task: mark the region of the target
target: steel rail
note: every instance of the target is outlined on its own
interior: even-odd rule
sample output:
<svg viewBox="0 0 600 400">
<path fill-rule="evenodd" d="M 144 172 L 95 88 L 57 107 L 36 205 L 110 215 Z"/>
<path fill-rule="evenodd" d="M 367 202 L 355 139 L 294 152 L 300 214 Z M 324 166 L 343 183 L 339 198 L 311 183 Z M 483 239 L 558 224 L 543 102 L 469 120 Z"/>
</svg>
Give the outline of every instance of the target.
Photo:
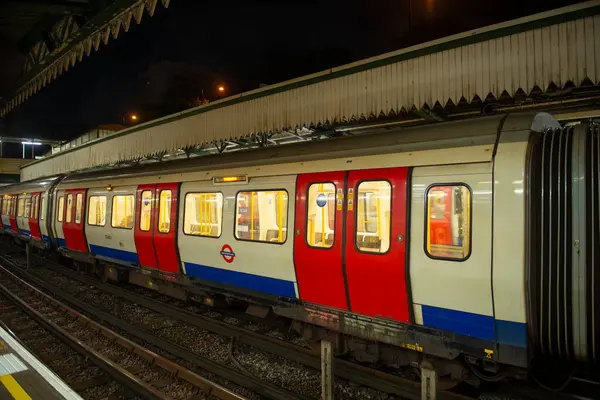
<svg viewBox="0 0 600 400">
<path fill-rule="evenodd" d="M 127 290 L 111 284 L 104 283 L 71 270 L 64 267 L 49 264 L 50 268 L 59 273 L 86 284 L 94 286 L 103 291 L 145 307 L 154 311 L 185 322 L 216 334 L 233 338 L 239 343 L 243 343 L 252 347 L 284 358 L 293 360 L 313 369 L 320 369 L 321 363 L 319 356 L 308 349 L 254 332 L 245 328 L 233 325 L 174 306 Z M 336 358 L 334 371 L 335 375 L 346 380 L 387 393 L 417 400 L 421 398 L 421 389 L 419 383 Z M 448 392 L 440 399 L 465 399 L 465 397 Z"/>
<path fill-rule="evenodd" d="M 177 307 L 89 277 L 67 268 L 59 264 L 38 256 L 49 267 L 59 273 L 86 284 L 92 285 L 103 291 L 145 307 L 154 311 L 185 322 L 216 334 L 233 338 L 238 342 L 283 358 L 290 359 L 308 367 L 319 370 L 322 365 L 319 356 L 308 349 L 254 332 L 245 328 L 233 325 Z M 396 395 L 403 398 L 417 400 L 421 399 L 421 387 L 420 383 L 404 378 L 359 365 L 355 363 L 336 358 L 334 372 L 337 377 L 390 394 Z M 439 400 L 466 400 L 470 397 L 447 391 L 441 391 L 438 395 Z"/>
<path fill-rule="evenodd" d="M 149 343 L 180 359 L 193 363 L 199 367 L 269 399 L 278 400 L 310 400 L 307 397 L 267 383 L 258 381 L 252 377 L 235 369 L 228 367 L 196 354 L 192 354 L 189 350 L 160 338 L 145 330 L 139 328 L 127 322 L 93 306 L 27 272 L 5 257 L 0 255 L 0 260 L 14 268 L 14 272 L 28 281 L 60 298 L 75 308 L 87 314 L 92 315 L 101 322 L 115 327 L 144 342 Z M 12 275 L 16 275 L 9 271 Z"/>
<path fill-rule="evenodd" d="M 34 296 L 43 299 L 55 308 L 72 315 L 85 325 L 100 333 L 110 341 L 119 345 L 146 360 L 152 366 L 158 367 L 179 378 L 186 381 L 199 388 L 206 394 L 222 400 L 244 400 L 244 398 L 190 371 L 183 367 L 132 342 L 106 327 L 101 325 L 33 287 L 0 265 L 0 271 L 8 275 L 12 280 Z M 60 340 L 74 350 L 91 361 L 111 377 L 137 394 L 148 399 L 170 399 L 166 395 L 86 344 L 53 322 L 29 305 L 4 285 L 0 284 L 0 292 L 26 314 Z"/>
<path fill-rule="evenodd" d="M 171 375 L 175 376 L 199 388 L 206 396 L 224 400 L 245 400 L 245 398 L 147 349 L 127 339 L 108 328 L 94 321 L 59 301 L 42 292 L 0 265 L 0 272 L 6 274 L 16 283 L 35 296 L 45 300 L 55 308 L 72 315 L 85 325 L 98 332 L 110 341 L 119 345 L 134 354 L 147 361 L 149 365 L 163 369 Z M 74 350 L 93 361 L 97 366 L 116 380 L 145 398 L 152 399 L 168 399 L 169 397 L 164 394 L 90 347 L 50 320 L 25 302 L 4 285 L 0 284 L 0 292 L 38 323 Z"/>
</svg>

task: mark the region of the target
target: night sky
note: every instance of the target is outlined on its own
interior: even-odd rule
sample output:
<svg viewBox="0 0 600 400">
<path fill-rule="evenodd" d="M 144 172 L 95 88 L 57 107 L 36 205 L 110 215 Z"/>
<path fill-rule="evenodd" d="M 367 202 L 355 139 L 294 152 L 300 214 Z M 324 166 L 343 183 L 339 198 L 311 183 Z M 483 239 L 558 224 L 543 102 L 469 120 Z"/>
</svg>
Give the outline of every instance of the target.
<svg viewBox="0 0 600 400">
<path fill-rule="evenodd" d="M 172 0 L 169 10 L 158 4 L 153 18 L 145 14 L 141 25 L 132 24 L 129 33 L 121 32 L 117 40 L 111 39 L 108 46 L 101 45 L 100 50 L 71 69 L 0 121 L 0 136 L 30 137 L 67 140 L 101 124 L 129 124 L 128 115 L 133 112 L 137 113 L 141 122 L 194 106 L 194 100 L 203 96 L 211 101 L 218 97 L 216 89 L 219 84 L 225 85 L 228 95 L 256 88 L 261 84 L 272 84 L 436 38 L 570 4 L 578 1 L 554 0 L 492 1 L 476 0 L 412 0 L 412 19 L 409 25 L 408 1 L 316 1 L 291 4 L 273 1 L 247 1 L 242 3 L 229 1 Z"/>
</svg>

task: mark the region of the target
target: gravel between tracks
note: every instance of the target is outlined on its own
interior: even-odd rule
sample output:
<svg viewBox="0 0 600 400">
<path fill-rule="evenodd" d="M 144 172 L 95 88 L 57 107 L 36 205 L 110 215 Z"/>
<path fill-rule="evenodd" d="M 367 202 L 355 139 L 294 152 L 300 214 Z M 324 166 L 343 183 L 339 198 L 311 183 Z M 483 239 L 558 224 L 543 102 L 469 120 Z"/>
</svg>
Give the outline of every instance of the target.
<svg viewBox="0 0 600 400">
<path fill-rule="evenodd" d="M 104 292 L 93 286 L 86 285 L 50 269 L 36 268 L 30 271 L 52 284 L 76 296 L 87 303 L 147 330 L 159 337 L 179 345 L 194 353 L 210 359 L 221 364 L 237 368 L 240 366 L 246 371 L 259 379 L 317 400 L 320 396 L 320 372 L 295 362 L 266 352 L 258 351 L 248 346 L 233 344 L 234 362 L 230 355 L 231 339 L 212 333 L 163 314 L 154 311 Z M 343 380 L 339 379 L 336 382 L 336 396 L 343 399 L 354 400 L 372 399 L 377 400 L 390 400 L 399 398 Z M 234 317 L 226 316 L 227 322 L 236 325 L 241 324 L 251 330 L 265 330 L 265 326 L 257 323 L 248 323 L 238 320 Z M 201 313 L 206 316 L 223 317 L 218 311 L 205 311 Z M 269 336 L 285 337 L 280 331 L 267 329 Z M 199 309 L 194 306 L 184 306 L 189 310 Z M 303 346 L 303 341 L 295 338 L 296 342 Z M 230 384 L 225 386 L 236 391 Z M 157 349 L 158 354 L 165 354 Z M 184 366 L 184 362 L 178 362 Z"/>
</svg>

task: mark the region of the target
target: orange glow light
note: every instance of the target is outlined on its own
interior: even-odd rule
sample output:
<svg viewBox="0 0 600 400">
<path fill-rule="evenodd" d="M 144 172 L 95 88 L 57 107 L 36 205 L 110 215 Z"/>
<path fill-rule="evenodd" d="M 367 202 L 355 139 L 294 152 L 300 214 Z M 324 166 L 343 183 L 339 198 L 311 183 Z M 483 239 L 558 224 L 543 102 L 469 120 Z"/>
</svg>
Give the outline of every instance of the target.
<svg viewBox="0 0 600 400">
<path fill-rule="evenodd" d="M 224 86 L 221 85 L 218 87 L 218 91 L 222 93 L 225 91 L 225 90 Z"/>
<path fill-rule="evenodd" d="M 130 116 L 131 120 L 135 120 L 133 121 L 137 120 L 137 115 L 134 114 Z"/>
</svg>

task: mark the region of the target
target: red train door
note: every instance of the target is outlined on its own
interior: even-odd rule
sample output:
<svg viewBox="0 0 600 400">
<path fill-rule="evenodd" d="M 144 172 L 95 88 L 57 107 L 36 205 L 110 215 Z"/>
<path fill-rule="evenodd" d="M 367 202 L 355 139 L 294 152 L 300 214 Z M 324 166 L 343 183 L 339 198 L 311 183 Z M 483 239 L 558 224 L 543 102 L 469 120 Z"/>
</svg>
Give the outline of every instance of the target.
<svg viewBox="0 0 600 400">
<path fill-rule="evenodd" d="M 31 193 L 31 209 L 29 217 L 29 226 L 32 237 L 42 241 L 41 234 L 39 226 L 39 216 L 40 198 L 41 192 Z"/>
<path fill-rule="evenodd" d="M 11 227 L 13 231 L 18 233 L 19 232 L 17 224 L 16 215 L 17 217 L 18 196 L 12 196 L 11 199 L 11 210 L 9 218 Z"/>
<path fill-rule="evenodd" d="M 156 269 L 158 265 L 155 252 L 153 234 L 154 236 L 154 227 L 156 218 L 155 213 L 155 196 L 156 184 L 148 184 L 146 185 L 139 185 L 137 189 L 136 204 L 136 218 L 134 237 L 140 265 L 144 267 Z"/>
<path fill-rule="evenodd" d="M 167 273 L 180 273 L 180 265 L 177 246 L 177 223 L 178 197 L 179 183 L 174 183 L 138 185 L 137 194 L 135 237 L 136 246 L 141 266 L 157 269 Z"/>
<path fill-rule="evenodd" d="M 345 172 L 329 172 L 299 175 L 297 181 L 296 204 L 296 229 L 294 259 L 300 296 L 304 301 L 328 306 L 340 309 L 347 310 L 348 306 L 342 262 L 343 246 L 343 198 L 345 190 Z"/>
<path fill-rule="evenodd" d="M 389 318 L 403 322 L 410 321 L 405 265 L 407 226 L 407 182 L 408 168 L 397 168 L 349 171 L 347 184 L 346 237 L 345 262 L 347 283 L 352 311 L 365 315 Z"/>
<path fill-rule="evenodd" d="M 177 244 L 177 226 L 178 222 L 177 218 L 179 183 L 164 183 L 156 185 L 155 198 L 155 221 L 153 229 L 154 231 L 154 245 L 159 269 L 164 272 L 171 273 L 180 273 L 180 265 Z"/>
<path fill-rule="evenodd" d="M 302 300 L 313 303 L 352 311 L 364 315 L 394 319 L 403 322 L 410 321 L 407 284 L 405 272 L 407 200 L 407 180 L 408 168 L 384 169 L 322 173 L 299 175 L 297 183 L 295 246 L 294 256 L 299 292 Z"/>
<path fill-rule="evenodd" d="M 66 200 L 65 213 L 62 227 L 65 239 L 67 249 L 83 252 L 88 252 L 87 242 L 85 236 L 84 227 L 86 196 L 86 189 L 74 189 L 70 190 L 66 190 L 65 193 Z"/>
</svg>

